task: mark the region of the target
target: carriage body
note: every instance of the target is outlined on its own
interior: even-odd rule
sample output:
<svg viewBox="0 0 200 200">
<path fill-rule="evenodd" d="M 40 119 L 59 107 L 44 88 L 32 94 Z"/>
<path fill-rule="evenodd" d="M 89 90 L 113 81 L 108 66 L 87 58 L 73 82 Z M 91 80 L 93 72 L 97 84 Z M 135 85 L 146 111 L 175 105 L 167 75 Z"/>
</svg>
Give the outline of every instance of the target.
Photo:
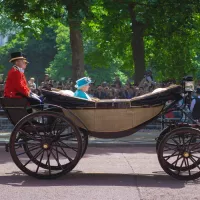
<svg viewBox="0 0 200 200">
<path fill-rule="evenodd" d="M 55 105 L 60 107 L 63 114 L 74 122 L 76 126 L 83 130 L 87 131 L 88 134 L 99 138 L 113 138 L 124 137 L 132 134 L 136 132 L 158 116 L 162 112 L 165 105 L 166 101 L 171 100 L 178 100 L 182 98 L 180 94 L 181 92 L 181 87 L 175 85 L 157 92 L 144 95 L 130 99 L 114 99 L 94 101 L 90 101 L 70 96 L 64 96 L 54 92 L 42 90 L 45 97 L 45 102 Z"/>
</svg>

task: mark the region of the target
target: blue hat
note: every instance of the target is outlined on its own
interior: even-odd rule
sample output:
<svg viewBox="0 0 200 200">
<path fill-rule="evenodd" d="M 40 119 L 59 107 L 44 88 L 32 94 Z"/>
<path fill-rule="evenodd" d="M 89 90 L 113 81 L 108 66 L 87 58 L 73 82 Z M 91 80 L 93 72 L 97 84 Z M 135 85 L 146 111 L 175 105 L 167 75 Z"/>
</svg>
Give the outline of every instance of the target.
<svg viewBox="0 0 200 200">
<path fill-rule="evenodd" d="M 76 83 L 75 87 L 78 89 L 79 89 L 84 86 L 88 85 L 93 82 L 91 80 L 89 77 L 84 77 L 82 78 L 77 80 Z"/>
</svg>

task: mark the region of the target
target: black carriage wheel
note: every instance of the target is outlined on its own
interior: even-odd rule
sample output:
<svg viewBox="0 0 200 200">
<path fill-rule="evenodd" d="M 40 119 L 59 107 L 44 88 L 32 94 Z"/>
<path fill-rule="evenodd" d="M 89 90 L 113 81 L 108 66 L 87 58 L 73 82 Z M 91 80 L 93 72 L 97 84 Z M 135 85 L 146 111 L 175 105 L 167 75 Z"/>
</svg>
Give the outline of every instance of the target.
<svg viewBox="0 0 200 200">
<path fill-rule="evenodd" d="M 156 144 L 156 152 L 158 152 L 158 148 L 162 139 L 163 139 L 166 134 L 170 131 L 170 127 L 168 127 L 164 129 L 160 134 L 157 139 Z"/>
<path fill-rule="evenodd" d="M 11 135 L 10 140 L 10 151 L 12 158 L 15 163 L 22 171 L 31 176 L 38 178 L 54 178 L 67 173 L 73 169 L 76 165 L 80 159 L 82 154 L 82 140 L 81 135 L 79 129 L 75 126 L 71 120 L 60 114 L 54 112 L 48 111 L 43 111 L 41 112 L 33 113 L 23 118 L 15 127 Z"/>
<path fill-rule="evenodd" d="M 186 171 L 189 169 L 192 169 L 196 167 L 196 164 L 195 163 L 190 165 L 191 166 L 184 167 L 182 166 L 181 168 L 177 166 L 175 166 L 172 164 L 170 164 L 166 159 L 166 163 L 165 164 L 170 168 L 174 170 L 175 170 L 179 171 L 177 170 Z M 167 127 L 167 128 L 163 130 L 163 132 L 159 135 L 156 145 L 156 152 L 158 152 L 158 148 L 160 144 L 160 143 L 167 133 L 171 131 L 169 130 L 173 131 L 172 130 L 176 128 L 174 127 Z M 191 127 L 188 125 L 190 124 L 186 125 L 186 127 Z M 180 134 L 179 140 L 180 140 L 181 136 Z"/>
<path fill-rule="evenodd" d="M 196 179 L 200 177 L 200 131 L 197 129 L 186 127 L 187 128 L 182 127 L 184 128 L 178 128 L 166 134 L 162 141 L 160 143 L 158 150 L 158 159 L 160 164 L 164 171 L 173 177 L 177 179 L 184 180 L 192 180 Z"/>
<path fill-rule="evenodd" d="M 82 156 L 80 157 L 83 157 L 87 149 L 88 143 L 88 136 L 87 132 L 83 131 L 81 131 L 82 143 Z"/>
</svg>

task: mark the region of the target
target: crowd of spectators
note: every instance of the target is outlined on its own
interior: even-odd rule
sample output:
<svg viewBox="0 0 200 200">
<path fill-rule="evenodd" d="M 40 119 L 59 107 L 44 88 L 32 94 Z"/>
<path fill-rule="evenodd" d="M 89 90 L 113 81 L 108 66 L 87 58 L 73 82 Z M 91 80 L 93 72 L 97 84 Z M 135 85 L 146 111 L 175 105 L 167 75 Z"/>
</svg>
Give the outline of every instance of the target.
<svg viewBox="0 0 200 200">
<path fill-rule="evenodd" d="M 114 81 L 110 83 L 106 82 L 105 81 L 100 84 L 96 84 L 96 82 L 91 83 L 90 86 L 88 93 L 91 97 L 95 97 L 101 99 L 130 99 L 134 97 L 142 95 L 152 91 L 157 88 L 170 86 L 168 85 L 173 84 L 176 82 L 174 80 L 170 80 L 166 82 L 159 83 L 155 83 L 151 74 L 148 74 L 144 76 L 144 77 L 138 85 L 132 83 L 131 81 L 127 80 L 125 84 L 124 85 L 118 76 L 116 76 Z M 35 83 L 35 79 L 36 78 L 32 77 L 28 80 L 28 85 L 32 92 L 33 92 L 39 95 L 41 94 L 41 89 L 44 89 L 49 90 L 52 88 L 54 88 L 62 90 L 70 90 L 74 92 L 77 88 L 74 88 L 74 83 L 73 83 L 71 78 L 66 79 L 68 80 L 62 81 L 58 81 L 51 79 L 49 75 L 45 74 L 43 81 L 37 84 Z M 0 84 L 0 91 L 3 95 L 3 84 Z"/>
<path fill-rule="evenodd" d="M 142 84 L 136 85 L 137 84 L 132 84 L 128 79 L 125 84 L 123 84 L 118 76 L 116 76 L 114 81 L 111 83 L 105 82 L 105 81 L 100 84 L 96 84 L 95 82 L 91 83 L 90 86 L 88 93 L 90 96 L 95 97 L 101 99 L 128 99 L 145 94 L 145 93 L 150 92 L 154 89 L 158 87 L 165 87 L 172 83 L 170 82 L 159 84 L 153 84 L 152 82 L 152 85 L 148 83 L 143 80 Z M 71 78 L 69 78 L 65 81 L 57 81 L 50 79 L 49 75 L 47 73 L 44 78 L 44 81 L 36 87 L 35 83 L 34 82 L 34 78 L 29 78 L 31 79 L 27 82 L 29 83 L 31 91 L 40 95 L 41 89 L 45 89 L 49 90 L 53 88 L 64 90 L 68 90 L 75 91 L 74 85 Z M 147 87 L 150 85 L 152 87 Z"/>
</svg>

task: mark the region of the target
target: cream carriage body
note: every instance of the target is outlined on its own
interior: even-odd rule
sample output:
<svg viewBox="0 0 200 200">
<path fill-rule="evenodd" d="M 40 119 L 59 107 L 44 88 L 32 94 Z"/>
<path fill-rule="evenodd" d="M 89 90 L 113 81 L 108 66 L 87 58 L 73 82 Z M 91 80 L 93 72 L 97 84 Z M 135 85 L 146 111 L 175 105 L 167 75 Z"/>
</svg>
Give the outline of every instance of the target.
<svg viewBox="0 0 200 200">
<path fill-rule="evenodd" d="M 157 117 L 162 111 L 165 105 L 166 101 L 170 100 L 174 100 L 181 99 L 181 86 L 174 85 L 167 88 L 159 89 L 158 91 L 130 99 L 112 99 L 106 100 L 90 101 L 70 96 L 63 96 L 56 92 L 42 90 L 45 97 L 45 101 L 54 105 L 60 106 L 61 109 L 64 115 L 69 118 L 80 128 L 85 130 L 90 135 L 101 138 L 109 138 L 124 137 L 132 134 L 138 130 L 143 126 L 148 123 L 153 119 Z"/>
</svg>

